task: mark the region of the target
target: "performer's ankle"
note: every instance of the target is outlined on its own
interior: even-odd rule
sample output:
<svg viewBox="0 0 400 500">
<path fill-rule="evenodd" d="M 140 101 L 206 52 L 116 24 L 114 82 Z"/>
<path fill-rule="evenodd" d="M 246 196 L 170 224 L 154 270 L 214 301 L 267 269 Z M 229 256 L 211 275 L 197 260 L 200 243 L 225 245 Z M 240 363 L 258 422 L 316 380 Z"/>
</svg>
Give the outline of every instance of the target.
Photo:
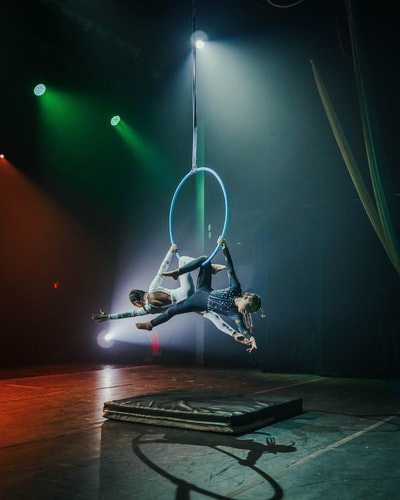
<svg viewBox="0 0 400 500">
<path fill-rule="evenodd" d="M 180 274 L 180 269 L 178 268 L 176 269 L 171 271 L 167 271 L 161 274 L 161 276 L 165 277 L 169 277 L 175 280 L 177 280 Z"/>
</svg>

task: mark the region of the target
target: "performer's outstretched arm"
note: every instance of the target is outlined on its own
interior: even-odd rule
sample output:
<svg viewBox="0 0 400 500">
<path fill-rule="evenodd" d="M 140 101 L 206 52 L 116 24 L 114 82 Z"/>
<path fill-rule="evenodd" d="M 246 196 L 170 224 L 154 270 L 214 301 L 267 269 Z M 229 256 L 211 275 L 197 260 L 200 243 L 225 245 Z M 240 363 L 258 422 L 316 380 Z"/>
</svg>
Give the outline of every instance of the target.
<svg viewBox="0 0 400 500">
<path fill-rule="evenodd" d="M 106 313 L 100 310 L 100 313 L 92 314 L 91 319 L 96 322 L 103 322 L 109 320 L 123 319 L 128 318 L 145 315 L 146 314 L 150 314 L 142 308 L 136 307 L 134 306 L 133 310 L 124 312 L 114 313 Z"/>
<path fill-rule="evenodd" d="M 221 246 L 224 257 L 226 264 L 226 271 L 228 275 L 229 281 L 229 286 L 232 288 L 242 288 L 235 272 L 232 260 L 226 241 L 222 238 L 218 238 L 218 242 Z"/>
<path fill-rule="evenodd" d="M 200 314 L 205 318 L 212 322 L 216 327 L 217 329 L 226 334 L 233 337 L 235 333 L 237 333 L 232 327 L 221 318 L 221 316 L 216 313 L 212 311 L 204 311 L 199 313 Z"/>
<path fill-rule="evenodd" d="M 256 342 L 254 337 L 250 331 L 247 328 L 243 321 L 242 315 L 238 314 L 234 321 L 236 325 L 239 332 L 237 332 L 233 335 L 235 340 L 248 346 L 247 352 L 251 352 L 257 348 Z M 221 246 L 225 261 L 226 261 L 226 271 L 228 275 L 230 288 L 235 289 L 241 294 L 241 286 L 235 272 L 231 256 L 225 240 L 222 237 L 218 238 L 218 242 Z"/>
<path fill-rule="evenodd" d="M 247 329 L 243 322 L 242 318 L 236 318 L 235 322 L 240 333 L 234 335 L 235 340 L 248 346 L 250 347 L 246 351 L 251 352 L 255 349 L 257 349 L 257 347 L 255 339 L 251 332 Z"/>
<path fill-rule="evenodd" d="M 227 323 L 216 313 L 212 311 L 206 311 L 198 313 L 205 318 L 209 320 L 222 332 L 232 337 L 235 341 L 243 344 L 247 346 L 247 351 L 250 352 L 257 348 L 255 338 L 251 335 L 246 336 L 242 333 L 240 333 L 234 329 Z"/>
</svg>

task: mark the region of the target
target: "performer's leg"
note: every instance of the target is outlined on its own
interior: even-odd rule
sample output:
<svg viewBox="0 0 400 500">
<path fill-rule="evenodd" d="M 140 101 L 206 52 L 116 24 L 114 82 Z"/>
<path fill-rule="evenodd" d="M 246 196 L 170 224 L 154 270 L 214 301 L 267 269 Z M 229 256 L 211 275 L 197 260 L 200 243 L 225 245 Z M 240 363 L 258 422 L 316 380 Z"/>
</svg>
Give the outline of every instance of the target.
<svg viewBox="0 0 400 500">
<path fill-rule="evenodd" d="M 162 274 L 163 277 L 170 277 L 176 280 L 181 275 L 191 272 L 196 269 L 200 267 L 203 262 L 207 259 L 207 256 L 203 256 L 196 258 L 186 264 L 182 267 L 180 267 L 177 269 L 163 273 Z"/>
<path fill-rule="evenodd" d="M 170 320 L 175 314 L 179 314 L 179 308 L 177 311 L 177 306 L 181 304 L 186 301 L 184 301 L 171 305 L 165 312 L 160 314 L 150 321 L 136 323 L 137 328 L 151 331 L 154 327 L 166 322 Z"/>
<path fill-rule="evenodd" d="M 211 263 L 209 261 L 206 265 L 201 267 L 198 275 L 197 282 L 197 287 L 196 285 L 197 290 L 202 289 L 209 291 L 211 291 L 212 269 Z"/>
<path fill-rule="evenodd" d="M 188 272 L 179 276 L 180 287 L 170 291 L 173 298 L 173 302 L 179 302 L 194 294 L 195 288 L 193 279 L 190 273 Z M 184 256 L 180 256 L 178 263 L 180 269 L 196 259 L 190 257 Z"/>
<path fill-rule="evenodd" d="M 181 268 L 186 265 L 196 260 L 195 258 L 187 256 L 180 256 L 178 262 L 178 267 Z"/>
<path fill-rule="evenodd" d="M 189 312 L 199 312 L 205 310 L 207 303 L 208 293 L 200 291 L 193 294 L 193 295 L 182 301 L 172 305 L 163 313 L 162 313 L 152 320 L 145 323 L 137 323 L 136 327 L 140 329 L 150 330 L 154 327 L 166 322 L 174 316 L 176 315 L 183 314 Z"/>
</svg>

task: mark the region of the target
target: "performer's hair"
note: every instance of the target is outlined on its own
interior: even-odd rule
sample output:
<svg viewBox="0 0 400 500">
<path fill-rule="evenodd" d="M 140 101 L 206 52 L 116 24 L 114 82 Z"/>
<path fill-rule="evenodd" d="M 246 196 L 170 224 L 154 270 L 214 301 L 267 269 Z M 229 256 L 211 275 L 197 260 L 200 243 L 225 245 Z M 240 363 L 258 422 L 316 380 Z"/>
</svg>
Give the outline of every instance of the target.
<svg viewBox="0 0 400 500">
<path fill-rule="evenodd" d="M 253 323 L 251 314 L 256 312 L 261 309 L 261 313 L 262 317 L 265 317 L 263 310 L 261 306 L 261 299 L 259 295 L 255 293 L 247 293 L 249 299 L 248 310 L 243 313 L 243 317 L 246 327 L 251 334 L 253 331 Z"/>
<path fill-rule="evenodd" d="M 140 304 L 144 305 L 144 296 L 146 292 L 142 290 L 136 289 L 134 289 L 130 291 L 129 296 L 129 300 L 133 303 L 136 301 L 140 302 Z"/>
<path fill-rule="evenodd" d="M 245 325 L 247 330 L 252 334 L 253 330 L 253 323 L 251 313 L 250 313 L 246 311 L 246 312 L 243 313 L 243 317 Z"/>
<path fill-rule="evenodd" d="M 248 312 L 251 313 L 257 312 L 261 307 L 261 299 L 259 295 L 255 293 L 248 293 L 246 294 L 250 297 L 249 302 Z"/>
</svg>

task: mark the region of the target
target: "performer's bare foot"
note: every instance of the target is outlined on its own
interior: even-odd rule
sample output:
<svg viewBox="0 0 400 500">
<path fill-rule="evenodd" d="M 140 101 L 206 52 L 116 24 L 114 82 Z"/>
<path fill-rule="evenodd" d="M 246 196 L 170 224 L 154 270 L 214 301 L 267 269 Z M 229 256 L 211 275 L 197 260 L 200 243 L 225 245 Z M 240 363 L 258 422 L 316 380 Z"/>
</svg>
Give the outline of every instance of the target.
<svg viewBox="0 0 400 500">
<path fill-rule="evenodd" d="M 136 323 L 136 327 L 139 329 L 151 331 L 152 330 L 152 326 L 151 321 L 146 321 L 148 322 Z"/>
<path fill-rule="evenodd" d="M 177 280 L 179 276 L 179 269 L 176 269 L 171 271 L 167 271 L 163 273 L 161 273 L 162 278 L 163 277 L 169 277 L 175 280 Z"/>
<path fill-rule="evenodd" d="M 221 271 L 226 269 L 226 266 L 224 265 L 216 264 L 212 264 L 212 274 L 214 275 Z"/>
</svg>

